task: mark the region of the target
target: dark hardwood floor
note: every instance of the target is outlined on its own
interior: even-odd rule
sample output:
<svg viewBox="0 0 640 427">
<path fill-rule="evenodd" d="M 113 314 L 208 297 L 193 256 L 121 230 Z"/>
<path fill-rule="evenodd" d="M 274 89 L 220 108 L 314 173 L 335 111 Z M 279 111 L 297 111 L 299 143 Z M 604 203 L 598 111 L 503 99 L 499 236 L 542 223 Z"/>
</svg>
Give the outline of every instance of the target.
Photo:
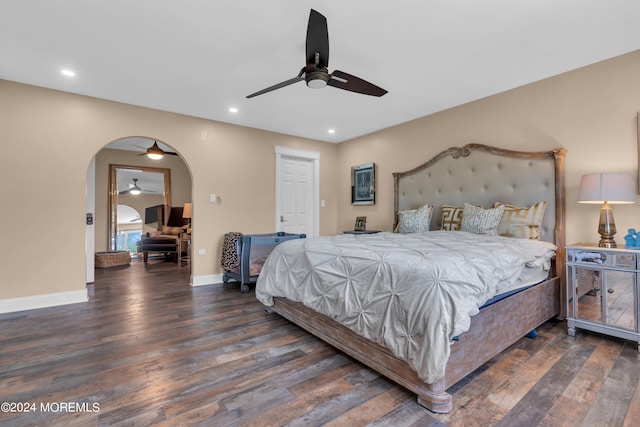
<svg viewBox="0 0 640 427">
<path fill-rule="evenodd" d="M 138 426 L 157 425 L 248 426 L 311 425 L 356 426 L 640 426 L 640 358 L 634 343 L 580 331 L 575 339 L 567 336 L 564 322 L 552 321 L 542 326 L 536 339 L 524 338 L 453 388 L 454 411 L 445 415 L 433 414 L 417 405 L 415 396 L 275 315 L 266 315 L 252 293 L 241 294 L 237 285 L 216 285 L 192 288 L 188 283 L 188 270 L 171 263 L 154 261 L 147 266 L 138 261 L 126 268 L 97 270 L 95 286 L 90 302 L 0 315 L 0 402 L 13 402 L 0 413 L 0 426 L 84 426 L 101 425 Z"/>
</svg>

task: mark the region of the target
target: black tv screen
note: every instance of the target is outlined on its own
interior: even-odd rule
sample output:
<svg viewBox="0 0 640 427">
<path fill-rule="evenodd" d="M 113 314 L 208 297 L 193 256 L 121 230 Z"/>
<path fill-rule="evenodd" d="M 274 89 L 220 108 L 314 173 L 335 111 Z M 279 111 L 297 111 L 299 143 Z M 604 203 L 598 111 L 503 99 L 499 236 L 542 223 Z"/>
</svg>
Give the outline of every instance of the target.
<svg viewBox="0 0 640 427">
<path fill-rule="evenodd" d="M 155 205 L 157 206 L 147 207 L 145 210 L 145 224 L 151 224 L 157 222 L 158 222 L 158 212 L 161 212 L 161 209 L 158 209 L 163 207 L 163 205 Z"/>
</svg>

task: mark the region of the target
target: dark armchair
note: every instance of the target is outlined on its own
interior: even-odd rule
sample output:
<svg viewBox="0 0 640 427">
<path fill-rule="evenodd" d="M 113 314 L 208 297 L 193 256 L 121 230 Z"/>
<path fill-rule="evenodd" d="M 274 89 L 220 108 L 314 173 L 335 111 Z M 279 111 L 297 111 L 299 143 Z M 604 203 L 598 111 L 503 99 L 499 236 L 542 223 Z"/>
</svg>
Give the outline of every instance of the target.
<svg viewBox="0 0 640 427">
<path fill-rule="evenodd" d="M 182 217 L 183 211 L 183 207 L 170 207 L 166 206 L 158 208 L 158 220 L 163 219 L 159 223 L 158 231 L 145 233 L 140 242 L 140 250 L 143 254 L 143 259 L 146 264 L 149 253 L 159 253 L 173 256 L 174 261 L 178 262 L 180 249 L 180 234 L 184 229 L 183 227 L 189 223 L 189 219 Z"/>
</svg>

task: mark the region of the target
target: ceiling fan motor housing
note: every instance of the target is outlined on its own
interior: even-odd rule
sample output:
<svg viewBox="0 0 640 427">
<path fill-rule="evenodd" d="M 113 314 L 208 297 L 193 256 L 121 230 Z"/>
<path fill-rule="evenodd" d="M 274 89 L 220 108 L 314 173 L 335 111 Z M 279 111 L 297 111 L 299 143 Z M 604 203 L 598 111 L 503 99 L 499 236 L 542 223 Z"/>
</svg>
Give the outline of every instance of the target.
<svg viewBox="0 0 640 427">
<path fill-rule="evenodd" d="M 305 78 L 307 86 L 311 88 L 321 88 L 325 87 L 330 79 L 330 75 L 328 73 L 325 68 L 325 70 L 315 70 L 305 73 Z"/>
</svg>

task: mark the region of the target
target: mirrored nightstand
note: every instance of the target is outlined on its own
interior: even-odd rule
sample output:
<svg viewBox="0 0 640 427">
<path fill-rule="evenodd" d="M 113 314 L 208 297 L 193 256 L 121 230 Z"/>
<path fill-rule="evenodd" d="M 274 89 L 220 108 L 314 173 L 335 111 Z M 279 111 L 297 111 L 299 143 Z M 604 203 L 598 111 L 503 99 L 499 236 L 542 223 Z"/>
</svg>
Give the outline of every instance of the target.
<svg viewBox="0 0 640 427">
<path fill-rule="evenodd" d="M 640 274 L 640 251 L 631 249 L 613 248 L 603 248 L 595 244 L 578 244 L 566 246 L 567 290 L 567 312 L 568 332 L 569 336 L 575 336 L 577 328 L 588 330 L 638 342 L 638 351 L 640 351 L 640 304 L 639 300 Z"/>
</svg>

